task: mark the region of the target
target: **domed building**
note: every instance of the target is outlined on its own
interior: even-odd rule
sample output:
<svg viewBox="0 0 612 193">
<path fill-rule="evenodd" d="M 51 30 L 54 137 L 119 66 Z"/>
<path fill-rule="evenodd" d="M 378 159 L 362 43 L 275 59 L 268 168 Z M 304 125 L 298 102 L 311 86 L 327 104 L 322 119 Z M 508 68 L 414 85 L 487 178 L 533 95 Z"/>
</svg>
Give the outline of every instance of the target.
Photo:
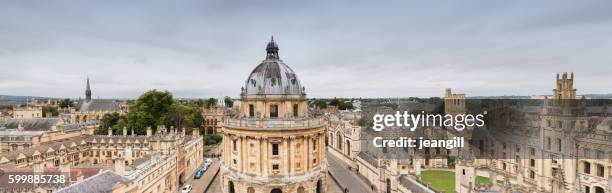
<svg viewBox="0 0 612 193">
<path fill-rule="evenodd" d="M 264 61 L 254 69 L 248 77 L 241 91 L 241 102 L 239 113 L 223 121 L 223 158 L 221 172 L 222 193 L 325 193 L 326 182 L 325 145 L 324 141 L 325 123 L 322 118 L 309 115 L 305 90 L 294 71 L 281 60 L 278 54 L 279 49 L 273 38 L 266 47 L 267 55 Z"/>
</svg>

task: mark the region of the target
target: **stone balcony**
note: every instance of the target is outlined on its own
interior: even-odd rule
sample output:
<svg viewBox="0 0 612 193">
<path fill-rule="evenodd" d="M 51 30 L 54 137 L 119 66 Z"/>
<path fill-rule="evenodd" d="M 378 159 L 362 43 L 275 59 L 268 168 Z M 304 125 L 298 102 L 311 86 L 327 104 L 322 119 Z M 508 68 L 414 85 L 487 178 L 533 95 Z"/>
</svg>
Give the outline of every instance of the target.
<svg viewBox="0 0 612 193">
<path fill-rule="evenodd" d="M 243 118 L 228 118 L 222 122 L 222 127 L 237 128 L 241 129 L 258 130 L 292 130 L 307 129 L 312 128 L 323 127 L 325 123 L 325 120 L 321 118 L 309 118 L 287 119 L 265 119 Z"/>
</svg>

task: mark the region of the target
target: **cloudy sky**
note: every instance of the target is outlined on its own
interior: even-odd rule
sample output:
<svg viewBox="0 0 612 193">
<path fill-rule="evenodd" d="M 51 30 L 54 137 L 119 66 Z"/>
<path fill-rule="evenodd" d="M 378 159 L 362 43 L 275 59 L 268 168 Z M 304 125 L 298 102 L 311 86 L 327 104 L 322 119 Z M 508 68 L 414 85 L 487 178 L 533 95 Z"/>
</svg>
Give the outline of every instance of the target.
<svg viewBox="0 0 612 193">
<path fill-rule="evenodd" d="M 213 1 L 1 1 L 0 10 L 0 94 L 63 97 L 83 97 L 86 77 L 91 77 L 94 98 L 137 97 L 140 93 L 153 88 L 170 90 L 178 97 L 217 97 L 226 95 L 237 97 L 241 87 L 249 73 L 265 56 L 265 45 L 272 34 L 279 45 L 281 58 L 294 69 L 311 97 L 349 96 L 354 97 L 441 96 L 444 88 L 451 87 L 471 95 L 517 95 L 550 94 L 556 72 L 573 71 L 576 77 L 575 84 L 579 93 L 612 93 L 612 1 L 359 1 Z"/>
</svg>

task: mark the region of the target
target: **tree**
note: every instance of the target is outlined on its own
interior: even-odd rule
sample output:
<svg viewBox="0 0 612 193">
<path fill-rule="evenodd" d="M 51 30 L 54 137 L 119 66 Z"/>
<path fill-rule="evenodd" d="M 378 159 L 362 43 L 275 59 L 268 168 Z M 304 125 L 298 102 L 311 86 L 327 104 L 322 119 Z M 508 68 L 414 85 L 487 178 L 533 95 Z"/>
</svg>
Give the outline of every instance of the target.
<svg viewBox="0 0 612 193">
<path fill-rule="evenodd" d="M 53 117 L 55 117 L 59 115 L 58 109 L 55 107 L 49 106 L 46 106 L 42 107 L 42 115 L 43 117 L 47 117 L 49 115 Z"/>
<path fill-rule="evenodd" d="M 130 107 L 130 110 L 127 115 L 127 127 L 134 129 L 137 134 L 145 134 L 147 126 L 153 128 L 153 132 L 156 132 L 156 127 L 164 123 L 164 119 L 168 112 L 174 101 L 171 93 L 167 91 L 150 90 L 141 95 Z"/>
<path fill-rule="evenodd" d="M 231 108 L 233 105 L 233 101 L 229 96 L 225 96 L 227 97 L 224 97 L 224 100 L 225 106 Z"/>
<path fill-rule="evenodd" d="M 202 125 L 203 119 L 202 115 L 197 105 L 174 103 L 170 107 L 168 112 L 164 118 L 166 126 L 173 126 L 176 128 L 187 128 L 189 129 L 194 128 L 198 128 Z"/>
<path fill-rule="evenodd" d="M 199 99 L 194 102 L 198 107 L 204 107 L 205 103 L 206 102 L 202 99 Z"/>
<path fill-rule="evenodd" d="M 71 99 L 65 98 L 67 99 L 62 100 L 59 105 L 60 108 L 74 107 L 74 103 Z"/>
<path fill-rule="evenodd" d="M 218 99 L 213 98 L 209 98 L 206 102 L 206 108 L 210 108 L 216 105 L 218 101 L 216 100 Z"/>
<path fill-rule="evenodd" d="M 112 113 L 108 113 L 104 115 L 100 121 L 100 123 L 99 128 L 94 131 L 94 134 L 101 135 L 103 135 L 107 133 L 108 128 L 112 128 L 113 129 L 113 133 L 118 133 L 124 127 L 118 127 L 118 123 L 121 118 L 121 116 L 116 112 Z"/>
<path fill-rule="evenodd" d="M 326 109 L 327 107 L 327 103 L 323 100 L 314 100 L 314 103 L 313 101 L 312 106 L 317 107 L 319 107 L 321 109 Z"/>
<path fill-rule="evenodd" d="M 340 102 L 337 98 L 334 97 L 334 100 L 333 98 L 329 104 L 331 106 L 338 106 Z"/>
</svg>

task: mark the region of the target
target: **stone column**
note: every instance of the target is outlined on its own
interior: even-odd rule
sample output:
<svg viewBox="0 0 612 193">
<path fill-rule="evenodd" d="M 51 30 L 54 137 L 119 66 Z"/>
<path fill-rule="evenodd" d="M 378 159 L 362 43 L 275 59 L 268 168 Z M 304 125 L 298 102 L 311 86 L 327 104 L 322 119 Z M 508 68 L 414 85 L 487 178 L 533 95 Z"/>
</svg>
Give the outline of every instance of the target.
<svg viewBox="0 0 612 193">
<path fill-rule="evenodd" d="M 254 143 L 257 143 L 257 147 L 253 147 L 258 149 L 253 149 L 249 151 L 254 151 L 255 158 L 257 161 L 255 167 L 255 172 L 263 173 L 262 172 L 261 162 L 263 162 L 262 155 L 261 137 L 257 136 L 255 136 L 254 139 L 256 142 Z"/>
<path fill-rule="evenodd" d="M 281 152 L 280 153 L 281 157 L 281 161 L 283 164 L 284 165 L 283 170 L 285 175 L 288 175 L 289 171 L 289 153 L 288 149 L 289 145 L 288 144 L 289 138 L 287 137 L 283 137 L 283 148 Z"/>
<path fill-rule="evenodd" d="M 291 136 L 289 137 L 290 141 L 290 150 L 287 152 L 290 152 L 288 156 L 289 161 L 290 159 L 290 164 L 291 168 L 290 169 L 290 173 L 292 176 L 295 175 L 296 160 L 295 162 L 294 158 L 295 158 L 297 154 L 296 153 L 296 145 L 295 141 L 296 137 L 295 136 Z"/>
<path fill-rule="evenodd" d="M 307 144 L 307 149 L 306 156 L 307 162 L 305 164 L 305 169 L 309 171 L 311 169 L 312 165 L 311 166 L 312 161 L 312 157 L 313 153 L 314 150 L 310 147 L 312 147 L 312 137 L 313 136 L 309 135 L 306 140 L 307 141 L 306 146 Z"/>
<path fill-rule="evenodd" d="M 262 160 L 261 164 L 263 164 L 263 171 L 262 173 L 264 177 L 267 177 L 269 173 L 268 166 L 269 165 L 268 160 L 268 156 L 269 156 L 268 152 L 269 144 L 268 146 L 268 141 L 267 137 L 263 137 L 262 142 L 263 154 L 261 155 L 264 157 L 260 160 Z"/>
<path fill-rule="evenodd" d="M 238 146 L 238 156 L 239 162 L 238 162 L 241 172 L 244 172 L 246 170 L 244 166 L 245 159 L 244 158 L 244 152 L 247 152 L 244 149 L 244 137 L 240 135 L 239 140 L 237 144 Z"/>
<path fill-rule="evenodd" d="M 301 151 L 302 151 L 301 157 L 302 155 L 301 167 L 303 172 L 305 172 L 307 171 L 308 159 L 308 153 L 309 155 L 308 147 L 309 149 L 308 144 L 307 139 L 308 141 L 309 136 L 305 136 L 302 138 L 302 142 L 303 146 Z"/>
</svg>

